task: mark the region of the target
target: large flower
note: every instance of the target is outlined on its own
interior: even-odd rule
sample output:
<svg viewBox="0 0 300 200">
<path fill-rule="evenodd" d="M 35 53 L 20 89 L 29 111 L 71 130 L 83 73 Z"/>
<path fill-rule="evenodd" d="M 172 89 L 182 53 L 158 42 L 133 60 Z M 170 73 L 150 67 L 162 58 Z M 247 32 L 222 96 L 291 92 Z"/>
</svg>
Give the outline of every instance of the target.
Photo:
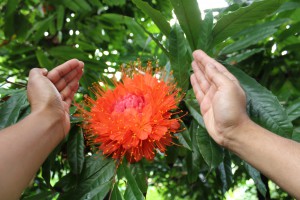
<svg viewBox="0 0 300 200">
<path fill-rule="evenodd" d="M 156 78 L 159 72 L 153 70 L 150 62 L 144 71 L 139 62 L 139 66 L 132 66 L 127 70 L 123 70 L 123 79 L 119 82 L 115 81 L 115 88 L 112 90 L 105 90 L 98 84 L 93 87 L 96 99 L 86 98 L 86 105 L 90 107 L 89 111 L 83 111 L 85 122 L 84 128 L 86 129 L 88 138 L 92 144 L 98 144 L 98 148 L 106 155 L 111 156 L 115 159 L 120 160 L 126 155 L 128 162 L 136 162 L 140 160 L 144 157 L 149 160 L 154 160 L 156 148 L 161 152 L 166 152 L 166 146 L 171 145 L 173 134 L 177 132 L 180 127 L 179 119 L 172 117 L 174 111 L 178 109 L 177 105 L 181 99 L 179 95 L 179 91 L 172 81 L 164 81 L 165 75 L 160 78 Z"/>
</svg>

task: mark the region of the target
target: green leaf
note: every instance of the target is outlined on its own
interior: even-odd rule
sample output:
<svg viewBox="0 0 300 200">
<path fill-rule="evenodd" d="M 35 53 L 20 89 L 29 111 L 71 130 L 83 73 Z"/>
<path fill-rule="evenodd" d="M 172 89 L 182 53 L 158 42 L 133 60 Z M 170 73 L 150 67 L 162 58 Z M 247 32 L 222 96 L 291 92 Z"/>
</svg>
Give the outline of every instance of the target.
<svg viewBox="0 0 300 200">
<path fill-rule="evenodd" d="M 60 195 L 58 199 L 84 199 L 88 198 L 92 196 L 100 196 L 98 197 L 106 196 L 110 187 L 106 184 L 110 185 L 114 175 L 115 175 L 115 164 L 113 160 L 105 158 L 101 155 L 94 155 L 85 159 L 85 163 L 79 178 L 77 185 L 70 190 Z M 108 190 L 99 191 L 102 189 L 106 189 Z M 92 190 L 92 194 L 90 193 Z"/>
<path fill-rule="evenodd" d="M 34 200 L 49 199 L 50 197 L 54 197 L 57 193 L 52 191 L 48 191 L 46 190 L 47 191 L 43 191 L 37 194 L 36 194 L 23 198 L 25 200 Z"/>
<path fill-rule="evenodd" d="M 122 196 L 117 186 L 118 185 L 115 185 L 112 192 L 110 200 L 123 200 Z"/>
<path fill-rule="evenodd" d="M 133 3 L 146 14 L 150 17 L 160 30 L 164 35 L 168 37 L 170 33 L 171 29 L 169 24 L 163 15 L 157 10 L 153 8 L 146 2 L 139 0 L 132 0 Z"/>
<path fill-rule="evenodd" d="M 256 49 L 248 49 L 244 52 L 241 53 L 237 55 L 234 55 L 226 59 L 226 62 L 229 63 L 238 63 L 252 56 L 257 53 L 261 52 L 262 51 L 266 49 L 263 48 L 260 48 Z"/>
<path fill-rule="evenodd" d="M 148 183 L 147 178 L 144 167 L 143 167 L 142 163 L 136 163 L 133 167 L 132 165 L 133 170 L 132 168 L 132 173 L 140 190 L 143 194 L 145 196 L 146 196 L 148 187 Z"/>
<path fill-rule="evenodd" d="M 103 0 L 103 3 L 105 3 L 110 6 L 122 6 L 127 2 L 124 0 Z"/>
<path fill-rule="evenodd" d="M 233 175 L 231 165 L 231 160 L 230 155 L 228 150 L 225 150 L 224 153 L 224 159 L 222 163 L 218 166 L 218 169 L 220 173 L 220 176 L 222 184 L 222 191 L 224 195 L 228 189 L 229 190 L 233 181 Z"/>
<path fill-rule="evenodd" d="M 125 200 L 143 200 L 145 199 L 142 192 L 141 191 L 134 177 L 131 173 L 128 167 L 123 163 L 123 164 L 119 166 L 122 167 L 124 169 L 126 180 L 127 178 L 127 187 L 124 196 Z"/>
<path fill-rule="evenodd" d="M 211 11 L 210 11 L 206 13 L 205 18 L 202 23 L 202 29 L 199 34 L 199 38 L 197 46 L 197 49 L 201 49 L 209 54 L 210 54 L 211 50 L 212 37 L 213 23 L 213 15 Z"/>
<path fill-rule="evenodd" d="M 44 162 L 42 166 L 42 176 L 48 187 L 51 187 L 50 178 L 51 180 L 51 172 L 54 173 L 55 173 L 55 170 L 52 169 L 55 169 L 54 164 L 57 157 L 57 155 L 61 149 L 61 147 L 63 143 L 60 143 L 50 154 Z"/>
<path fill-rule="evenodd" d="M 79 49 L 75 48 L 76 47 L 66 46 L 57 46 L 59 47 L 54 47 L 49 50 L 48 53 L 52 56 L 57 57 L 55 58 L 60 58 L 64 60 L 73 59 L 71 58 L 76 58 L 82 60 L 90 60 L 85 54 L 84 52 Z"/>
<path fill-rule="evenodd" d="M 296 2 L 287 2 L 283 3 L 280 7 L 276 12 L 276 13 L 280 13 L 281 12 L 293 10 L 299 8 L 300 8 L 300 3 Z"/>
<path fill-rule="evenodd" d="M 262 19 L 277 10 L 281 5 L 283 1 L 281 0 L 264 0 L 262 1 L 255 1 L 250 5 L 246 7 L 242 7 L 235 11 L 227 14 L 223 15 L 221 19 L 218 20 L 213 30 L 213 44 L 217 44 L 230 37 L 247 27 L 261 19 Z"/>
<path fill-rule="evenodd" d="M 285 19 L 279 19 L 274 21 L 261 24 L 248 28 L 244 30 L 237 35 L 235 35 L 235 37 L 239 36 L 243 36 L 233 43 L 227 46 L 221 50 L 220 54 L 228 54 L 249 47 L 250 45 L 257 44 L 258 42 L 267 38 L 274 34 L 276 31 L 277 33 L 277 27 L 288 21 Z"/>
<path fill-rule="evenodd" d="M 50 59 L 45 55 L 44 51 L 40 50 L 36 50 L 36 56 L 38 60 L 40 67 L 47 68 L 49 70 L 53 68 L 54 66 L 54 65 Z"/>
<path fill-rule="evenodd" d="M 201 14 L 196 0 L 171 0 L 171 2 L 174 8 L 174 11 L 177 17 L 181 27 L 185 34 L 192 50 L 196 50 L 200 33 L 202 25 L 201 22 Z"/>
<path fill-rule="evenodd" d="M 292 134 L 292 129 L 293 127 L 285 111 L 279 102 L 276 96 L 275 96 L 268 90 L 262 86 L 252 78 L 246 74 L 242 71 L 236 68 L 228 66 L 228 69 L 237 77 L 246 93 L 247 97 L 247 109 L 251 118 L 256 122 L 267 129 L 275 133 L 284 137 L 291 138 Z"/>
<path fill-rule="evenodd" d="M 200 169 L 203 169 L 203 163 L 205 163 L 200 153 L 199 147 L 197 142 L 196 140 L 196 136 L 195 132 L 197 131 L 197 127 L 199 126 L 196 120 L 194 119 L 193 119 L 190 126 L 189 131 L 191 139 L 192 147 L 192 152 L 188 152 L 187 156 L 186 157 L 186 162 L 188 174 L 188 182 L 191 183 L 195 182 L 198 178 L 199 172 L 200 174 Z"/>
<path fill-rule="evenodd" d="M 57 12 L 57 30 L 60 31 L 61 31 L 65 20 L 64 16 L 65 14 L 65 9 L 61 4 L 59 7 L 58 5 Z"/>
<path fill-rule="evenodd" d="M 181 123 L 181 127 L 182 126 L 184 130 L 181 132 L 177 134 L 176 133 L 176 137 L 177 137 L 179 142 L 186 148 L 190 150 L 192 150 L 192 145 L 190 135 L 188 130 L 185 124 L 183 123 Z"/>
<path fill-rule="evenodd" d="M 19 0 L 8 0 L 6 5 L 6 9 L 4 19 L 4 32 L 6 37 L 9 38 L 15 33 L 15 26 L 12 25 L 15 24 L 15 18 L 17 15 L 16 11 L 19 3 Z"/>
<path fill-rule="evenodd" d="M 49 31 L 51 36 L 55 35 L 57 30 L 56 29 L 56 23 L 54 22 L 56 22 L 53 17 L 53 21 L 52 19 L 50 23 L 49 21 Z"/>
<path fill-rule="evenodd" d="M 43 36 L 44 38 L 44 32 L 48 30 L 51 22 L 52 21 L 54 16 L 52 15 L 47 18 L 41 21 L 39 21 L 32 26 L 32 27 L 27 33 L 25 40 L 28 40 L 30 36 L 36 42 L 38 42 Z"/>
<path fill-rule="evenodd" d="M 170 35 L 169 42 L 169 47 L 170 57 L 171 67 L 173 71 L 173 74 L 178 85 L 183 91 L 187 91 L 189 84 L 189 76 L 190 62 L 189 60 L 187 46 L 185 38 L 183 32 L 178 24 L 175 24 L 172 28 Z"/>
<path fill-rule="evenodd" d="M 184 101 L 190 113 L 200 126 L 201 125 L 204 129 L 205 127 L 205 126 L 202 116 L 200 112 L 200 107 L 198 102 L 197 99 L 193 98 L 194 99 L 189 98 L 185 98 L 187 99 L 184 99 Z"/>
<path fill-rule="evenodd" d="M 72 0 L 63 0 L 63 5 L 64 3 L 65 7 L 69 8 L 69 9 L 74 11 L 76 12 L 80 12 L 81 10 L 80 6 L 74 1 Z"/>
<path fill-rule="evenodd" d="M 244 165 L 246 170 L 255 183 L 256 186 L 260 193 L 265 197 L 266 197 L 266 192 L 267 192 L 265 184 L 263 183 L 261 179 L 260 172 L 258 171 L 250 165 L 248 163 L 244 162 Z"/>
<path fill-rule="evenodd" d="M 96 199 L 98 200 L 103 200 L 106 196 L 110 189 L 112 185 L 112 182 L 110 181 L 106 181 L 108 182 L 105 182 L 97 186 L 93 187 L 92 188 L 89 192 L 82 196 L 80 199 L 83 200 L 95 199 L 96 198 L 94 197 L 98 197 Z"/>
<path fill-rule="evenodd" d="M 286 110 L 288 115 L 289 120 L 292 121 L 300 117 L 300 99 L 298 99 L 292 103 Z"/>
<path fill-rule="evenodd" d="M 144 27 L 140 24 L 139 24 L 141 28 L 142 28 L 144 32 L 148 34 L 155 43 L 159 46 L 161 50 L 163 50 L 164 53 L 169 57 L 170 57 L 170 55 L 168 51 L 155 36 Z"/>
<path fill-rule="evenodd" d="M 223 160 L 224 156 L 224 152 L 222 148 L 217 144 L 214 141 L 209 135 L 207 131 L 199 125 L 198 125 L 194 133 L 195 135 L 196 133 L 196 141 L 198 144 L 200 152 L 210 169 L 211 170 L 217 167 Z"/>
<path fill-rule="evenodd" d="M 89 6 L 89 2 L 88 4 L 85 0 L 74 0 L 74 1 L 79 7 L 81 12 L 90 12 L 92 9 L 90 5 Z"/>
<path fill-rule="evenodd" d="M 26 90 L 25 92 L 24 90 L 13 94 L 7 101 L 1 104 L 0 105 L 0 129 L 2 129 L 16 123 L 22 110 L 28 106 Z"/>
<path fill-rule="evenodd" d="M 12 89 L 0 88 L 0 97 L 2 98 L 6 96 L 11 95 L 22 92 L 23 91 L 25 90 L 23 89 Z"/>
<path fill-rule="evenodd" d="M 254 44 L 256 44 L 260 41 L 263 40 L 272 35 L 278 30 L 274 28 L 272 29 L 268 29 L 260 30 L 255 33 L 251 34 L 239 39 L 238 41 L 233 41 L 235 42 L 227 46 L 221 50 L 220 54 L 227 54 L 232 53 L 239 50 L 244 49 Z"/>
<path fill-rule="evenodd" d="M 76 125 L 74 126 L 73 126 L 69 134 L 69 138 L 67 144 L 67 153 L 69 164 L 70 164 L 71 172 L 76 175 L 81 173 L 83 167 L 84 161 L 84 139 L 83 135 L 82 128 Z"/>
<path fill-rule="evenodd" d="M 300 142 L 300 127 L 296 127 L 298 128 L 295 128 L 293 132 L 292 139 L 298 142 Z"/>
</svg>

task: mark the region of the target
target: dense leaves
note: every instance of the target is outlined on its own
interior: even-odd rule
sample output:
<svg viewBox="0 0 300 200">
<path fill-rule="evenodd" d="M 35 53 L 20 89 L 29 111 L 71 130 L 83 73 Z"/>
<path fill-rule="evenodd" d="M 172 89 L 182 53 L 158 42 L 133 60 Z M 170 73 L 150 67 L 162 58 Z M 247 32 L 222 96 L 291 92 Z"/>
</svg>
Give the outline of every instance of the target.
<svg viewBox="0 0 300 200">
<path fill-rule="evenodd" d="M 239 80 L 247 95 L 247 110 L 253 120 L 277 134 L 300 141 L 300 79 L 300 55 L 299 51 L 300 3 L 292 0 L 227 1 L 231 4 L 226 8 L 207 10 L 202 15 L 196 0 L 111 0 L 77 0 L 29 1 L 9 0 L 0 2 L 0 91 L 0 129 L 12 125 L 30 113 L 25 87 L 29 70 L 34 67 L 43 67 L 49 70 L 68 59 L 75 58 L 85 61 L 85 69 L 75 101 L 80 102 L 85 94 L 91 95 L 89 88 L 95 82 L 113 83 L 110 78 L 119 70 L 119 66 L 134 61 L 138 58 L 143 62 L 150 60 L 165 68 L 169 77 L 174 78 L 185 95 L 180 107 L 185 115 L 182 119 L 181 126 L 182 132 L 175 135 L 174 140 L 175 145 L 169 148 L 165 155 L 158 153 L 153 162 L 142 161 L 135 164 L 128 164 L 125 160 L 121 162 L 104 157 L 85 141 L 84 135 L 80 126 L 81 120 L 72 116 L 72 127 L 68 136 L 47 158 L 33 182 L 23 194 L 22 199 L 131 199 L 140 200 L 152 197 L 155 192 L 165 199 L 221 199 L 252 178 L 254 184 L 246 186 L 257 195 L 256 190 L 263 195 L 271 193 L 272 198 L 283 199 L 292 199 L 277 187 L 273 189 L 261 179 L 260 172 L 216 144 L 209 136 L 205 128 L 200 109 L 189 84 L 191 52 L 199 47 L 225 64 Z M 77 109 L 72 106 L 72 115 Z"/>
</svg>

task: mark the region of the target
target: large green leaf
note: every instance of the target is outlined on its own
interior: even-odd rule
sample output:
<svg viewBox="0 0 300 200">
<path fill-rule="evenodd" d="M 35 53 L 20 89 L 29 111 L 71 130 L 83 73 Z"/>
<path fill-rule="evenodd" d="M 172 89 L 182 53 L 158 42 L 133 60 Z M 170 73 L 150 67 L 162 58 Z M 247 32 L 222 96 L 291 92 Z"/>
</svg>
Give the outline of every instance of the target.
<svg viewBox="0 0 300 200">
<path fill-rule="evenodd" d="M 263 183 L 261 179 L 260 172 L 258 171 L 250 165 L 248 163 L 244 162 L 244 165 L 246 170 L 255 183 L 256 186 L 259 191 L 264 197 L 266 196 L 266 192 L 267 192 L 265 184 Z"/>
<path fill-rule="evenodd" d="M 181 123 L 181 127 L 183 130 L 183 131 L 177 134 L 176 133 L 176 137 L 177 137 L 179 142 L 186 148 L 190 150 L 192 149 L 191 137 L 190 136 L 187 126 L 183 123 Z"/>
<path fill-rule="evenodd" d="M 251 118 L 256 122 L 267 129 L 284 137 L 290 138 L 292 134 L 292 125 L 285 111 L 279 102 L 276 96 L 275 96 L 268 90 L 262 86 L 255 80 L 242 71 L 237 68 L 232 67 L 228 66 L 228 69 L 237 77 L 246 93 L 247 97 L 247 108 Z"/>
<path fill-rule="evenodd" d="M 248 47 L 251 45 L 256 44 L 260 41 L 264 40 L 272 35 L 278 30 L 277 27 L 288 21 L 285 19 L 280 19 L 270 22 L 268 22 L 251 27 L 244 30 L 239 33 L 235 37 L 241 36 L 238 40 L 222 49 L 220 54 L 228 54 Z"/>
<path fill-rule="evenodd" d="M 197 137 L 196 133 L 199 125 L 195 119 L 193 119 L 190 126 L 189 130 L 192 144 L 192 151 L 187 154 L 186 158 L 186 162 L 188 174 L 188 179 L 189 183 L 192 183 L 196 181 L 200 172 L 200 170 L 204 170 L 208 167 L 207 166 L 200 152 L 199 145 L 199 144 L 197 141 Z"/>
<path fill-rule="evenodd" d="M 52 56 L 66 60 L 70 59 L 75 58 L 83 60 L 90 60 L 86 54 L 81 50 L 76 48 L 74 48 L 70 46 L 57 46 L 59 47 L 54 47 L 50 49 L 49 49 L 48 53 Z"/>
<path fill-rule="evenodd" d="M 51 22 L 55 16 L 51 15 L 50 16 L 41 21 L 38 22 L 34 24 L 30 30 L 28 31 L 27 32 L 25 40 L 28 40 L 30 38 L 37 42 L 43 37 L 44 37 L 44 32 L 48 30 Z"/>
<path fill-rule="evenodd" d="M 201 14 L 196 0 L 171 0 L 171 2 L 174 8 L 174 11 L 177 17 L 181 27 L 185 34 L 192 50 L 194 50 L 197 48 L 198 40 L 200 35 L 201 27 Z"/>
<path fill-rule="evenodd" d="M 44 51 L 43 51 L 39 49 L 40 50 L 36 50 L 36 56 L 39 62 L 40 66 L 40 67 L 47 68 L 49 70 L 53 68 L 54 66 L 54 65 L 50 59 L 45 55 Z"/>
<path fill-rule="evenodd" d="M 202 23 L 202 29 L 200 32 L 198 37 L 199 37 L 197 48 L 197 49 L 199 48 L 208 53 L 209 54 L 211 54 L 212 49 L 211 47 L 212 39 L 213 21 L 213 16 L 212 12 L 208 12 L 207 14 L 206 12 L 205 18 Z"/>
<path fill-rule="evenodd" d="M 55 148 L 50 154 L 44 162 L 42 166 L 42 176 L 47 185 L 50 187 L 51 185 L 50 180 L 51 182 L 51 173 L 55 173 L 55 163 L 57 156 L 57 155 L 61 150 L 61 149 L 63 142 L 56 147 Z"/>
<path fill-rule="evenodd" d="M 234 55 L 226 59 L 226 62 L 229 63 L 238 63 L 252 56 L 257 53 L 261 52 L 262 51 L 266 49 L 263 48 L 260 48 L 256 49 L 248 49 L 245 51 L 244 51 L 237 55 Z"/>
<path fill-rule="evenodd" d="M 93 156 L 86 158 L 84 166 L 82 172 L 77 180 L 77 185 L 70 190 L 60 195 L 59 199 L 85 199 L 91 196 L 98 196 L 105 197 L 109 190 L 112 179 L 115 174 L 115 165 L 114 161 L 108 158 L 105 158 L 101 155 L 93 155 Z"/>
<path fill-rule="evenodd" d="M 103 200 L 106 196 L 110 189 L 112 185 L 112 182 L 110 181 L 109 181 L 102 183 L 103 184 L 93 186 L 91 190 L 81 197 L 81 200 L 87 200 L 92 199 L 99 200 Z"/>
<path fill-rule="evenodd" d="M 15 28 L 17 27 L 12 25 L 15 24 L 16 20 L 15 19 L 16 15 L 16 11 L 20 0 L 9 0 L 8 2 L 7 0 L 4 22 L 5 22 L 4 27 L 4 32 L 6 37 L 10 39 L 10 38 L 15 32 Z"/>
<path fill-rule="evenodd" d="M 288 115 L 289 120 L 292 121 L 300 117 L 300 99 L 298 99 L 292 103 L 286 110 Z"/>
<path fill-rule="evenodd" d="M 113 188 L 113 189 L 110 200 L 122 200 L 123 199 L 121 194 L 116 184 Z"/>
<path fill-rule="evenodd" d="M 60 31 L 61 31 L 64 23 L 65 17 L 64 19 L 65 13 L 65 9 L 61 4 L 59 7 L 58 5 L 57 14 L 57 30 Z"/>
<path fill-rule="evenodd" d="M 82 170 L 84 162 L 84 139 L 83 135 L 82 128 L 76 125 L 74 126 L 73 126 L 69 134 L 69 137 L 67 145 L 67 150 L 68 160 L 70 165 L 71 171 L 74 174 L 80 174 Z"/>
<path fill-rule="evenodd" d="M 142 192 L 141 191 L 134 177 L 131 173 L 130 169 L 127 167 L 125 163 L 119 166 L 122 167 L 124 169 L 126 180 L 127 178 L 127 187 L 124 196 L 125 200 L 143 200 L 145 199 Z"/>
<path fill-rule="evenodd" d="M 80 11 L 83 12 L 90 12 L 92 9 L 88 2 L 85 0 L 72 0 L 80 7 Z"/>
<path fill-rule="evenodd" d="M 233 12 L 223 15 L 221 19 L 218 20 L 213 30 L 213 44 L 217 44 L 221 42 L 229 37 L 233 36 L 234 34 L 255 23 L 259 20 L 267 16 L 277 10 L 282 4 L 283 0 L 262 0 L 260 1 L 255 1 L 250 5 L 246 7 L 239 8 L 239 9 Z"/>
<path fill-rule="evenodd" d="M 204 128 L 205 126 L 202 116 L 200 112 L 200 107 L 198 102 L 196 98 L 186 96 L 189 98 L 184 99 L 186 105 L 190 113 L 197 122 L 200 125 Z"/>
<path fill-rule="evenodd" d="M 187 46 L 185 38 L 183 32 L 178 24 L 175 24 L 172 28 L 170 35 L 169 42 L 169 47 L 171 67 L 173 71 L 173 74 L 178 85 L 183 91 L 187 91 L 189 84 L 189 75 L 190 63 L 189 59 Z"/>
<path fill-rule="evenodd" d="M 1 104 L 0 105 L 0 129 L 2 129 L 6 127 L 16 123 L 18 120 L 21 111 L 29 105 L 27 101 L 27 95 L 25 90 L 18 92 L 13 94 L 7 101 Z"/>
<path fill-rule="evenodd" d="M 233 182 L 233 175 L 232 171 L 231 162 L 230 154 L 228 150 L 225 150 L 224 153 L 224 159 L 222 163 L 218 166 L 218 169 L 220 173 L 220 177 L 223 185 L 222 187 L 222 191 L 224 195 L 226 191 L 229 190 Z"/>
<path fill-rule="evenodd" d="M 151 7 L 148 3 L 141 0 L 132 0 L 133 3 L 146 14 L 150 17 L 160 30 L 164 35 L 168 37 L 170 33 L 171 29 L 169 24 L 163 15 L 157 10 Z"/>
<path fill-rule="evenodd" d="M 141 192 L 142 192 L 144 196 L 146 196 L 148 187 L 148 183 L 147 178 L 145 171 L 145 168 L 144 168 L 142 163 L 138 163 L 131 167 L 134 168 L 131 171 L 139 187 Z"/>
<path fill-rule="evenodd" d="M 23 198 L 25 200 L 35 200 L 48 199 L 52 198 L 58 193 L 51 191 L 46 190 L 41 192 L 37 194 L 36 194 Z"/>
<path fill-rule="evenodd" d="M 217 144 L 214 141 L 209 135 L 207 131 L 202 127 L 199 124 L 196 128 L 196 130 L 191 134 L 195 134 L 196 136 L 196 141 L 193 142 L 197 142 L 199 149 L 199 150 L 205 161 L 211 170 L 215 168 L 223 161 L 224 155 L 223 149 Z"/>
</svg>

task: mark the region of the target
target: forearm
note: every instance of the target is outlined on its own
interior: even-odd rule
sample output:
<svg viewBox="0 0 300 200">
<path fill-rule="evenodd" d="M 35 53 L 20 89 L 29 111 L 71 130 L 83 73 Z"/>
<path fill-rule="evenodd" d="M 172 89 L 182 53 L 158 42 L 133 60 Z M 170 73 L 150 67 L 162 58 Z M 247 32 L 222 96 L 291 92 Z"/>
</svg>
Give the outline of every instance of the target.
<svg viewBox="0 0 300 200">
<path fill-rule="evenodd" d="M 300 199 L 300 160 L 300 144 L 294 141 L 280 137 L 259 126 L 251 121 L 250 121 L 229 135 L 233 135 L 228 142 L 227 147 L 241 158 L 245 160 L 264 174 L 293 196 Z"/>
<path fill-rule="evenodd" d="M 0 174 L 1 172 L 0 181 L 0 196 L 4 199 L 18 199 L 22 192 L 51 151 L 63 138 L 63 132 L 61 127 L 58 127 L 59 118 L 51 117 L 47 113 L 39 112 L 31 114 L 17 124 L 0 131 Z"/>
</svg>

